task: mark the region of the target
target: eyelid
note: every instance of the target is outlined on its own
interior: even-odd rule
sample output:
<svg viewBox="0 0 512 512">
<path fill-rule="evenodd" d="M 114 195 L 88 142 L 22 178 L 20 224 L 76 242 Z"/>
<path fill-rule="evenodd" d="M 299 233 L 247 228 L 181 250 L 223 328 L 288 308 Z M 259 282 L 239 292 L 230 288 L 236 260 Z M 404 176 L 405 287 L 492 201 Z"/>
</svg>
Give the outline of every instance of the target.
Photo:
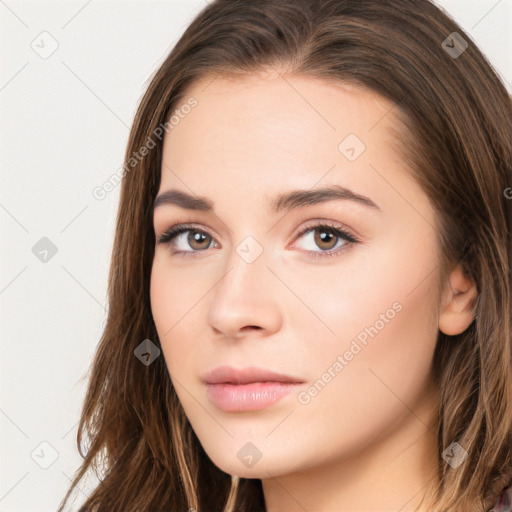
<svg viewBox="0 0 512 512">
<path fill-rule="evenodd" d="M 332 226 L 332 227 L 341 231 L 345 232 L 358 242 L 362 244 L 363 237 L 357 230 L 340 221 L 333 219 L 333 216 L 338 216 L 328 211 L 320 211 L 317 215 L 313 217 L 306 212 L 299 214 L 295 219 L 295 223 L 300 225 L 294 232 L 292 236 L 294 240 L 304 227 L 307 226 L 313 227 L 319 224 Z"/>
<path fill-rule="evenodd" d="M 306 234 L 319 228 L 331 228 L 335 235 L 343 244 L 336 249 L 331 249 L 327 251 L 316 251 L 299 249 L 299 251 L 308 254 L 307 258 L 311 261 L 324 261 L 328 258 L 340 256 L 348 250 L 351 246 L 362 243 L 359 236 L 354 235 L 353 231 L 340 222 L 318 218 L 314 219 L 306 217 L 308 221 L 295 230 L 292 242 L 290 247 L 295 248 L 296 241 Z M 158 243 L 164 244 L 169 246 L 169 252 L 173 255 L 179 256 L 183 258 L 197 258 L 202 253 L 207 253 L 210 248 L 199 250 L 174 250 L 170 249 L 171 244 L 182 234 L 191 231 L 202 232 L 210 237 L 214 246 L 219 244 L 216 237 L 209 228 L 194 222 L 186 222 L 178 220 L 158 236 Z"/>
<path fill-rule="evenodd" d="M 347 237 L 351 239 L 350 242 L 355 243 L 361 242 L 359 236 L 354 234 L 352 230 L 341 223 L 337 221 L 328 220 L 320 218 L 317 218 L 309 220 L 295 231 L 292 237 L 294 244 L 298 238 L 304 235 L 308 232 L 321 227 L 327 227 L 339 232 Z"/>
<path fill-rule="evenodd" d="M 196 222 L 187 220 L 182 218 L 178 218 L 177 220 L 170 225 L 164 229 L 161 234 L 157 237 L 157 241 L 160 241 L 165 235 L 171 231 L 176 231 L 180 229 L 194 230 L 204 232 L 213 238 L 219 238 L 216 232 L 205 226 Z"/>
</svg>

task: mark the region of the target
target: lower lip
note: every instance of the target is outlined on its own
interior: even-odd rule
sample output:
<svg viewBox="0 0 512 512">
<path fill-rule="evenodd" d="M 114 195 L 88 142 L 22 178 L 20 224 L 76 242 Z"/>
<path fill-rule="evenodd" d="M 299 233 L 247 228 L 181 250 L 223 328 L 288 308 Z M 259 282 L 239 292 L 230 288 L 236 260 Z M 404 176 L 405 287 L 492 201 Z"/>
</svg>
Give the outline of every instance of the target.
<svg viewBox="0 0 512 512">
<path fill-rule="evenodd" d="M 298 384 L 286 382 L 260 382 L 240 385 L 228 384 L 224 383 L 218 384 L 207 384 L 207 395 L 210 401 L 217 407 L 227 412 L 239 412 L 259 410 L 263 409 L 271 405 L 290 393 L 297 388 Z"/>
</svg>

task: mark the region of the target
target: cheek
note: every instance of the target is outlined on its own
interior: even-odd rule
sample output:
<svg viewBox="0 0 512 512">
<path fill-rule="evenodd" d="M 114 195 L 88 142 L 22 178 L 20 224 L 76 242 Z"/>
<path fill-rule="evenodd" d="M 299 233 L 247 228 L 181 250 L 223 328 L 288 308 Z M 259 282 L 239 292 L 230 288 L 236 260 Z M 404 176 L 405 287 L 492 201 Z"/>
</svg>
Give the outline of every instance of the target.
<svg viewBox="0 0 512 512">
<path fill-rule="evenodd" d="M 332 459 L 342 454 L 346 456 L 356 453 L 368 444 L 380 439 L 408 417 L 422 431 L 427 431 L 425 426 L 431 422 L 429 405 L 434 399 L 430 373 L 437 337 L 437 328 L 432 310 L 431 290 L 426 282 L 411 293 L 402 290 L 382 292 L 379 301 L 374 297 L 369 308 L 357 299 L 343 304 L 346 309 L 330 320 L 338 334 L 332 342 L 326 335 L 320 340 L 321 350 L 311 347 L 300 356 L 308 362 L 308 387 L 298 399 L 299 407 L 293 415 L 295 424 L 282 425 L 282 442 L 304 423 L 308 424 L 308 433 L 301 438 L 301 448 L 307 456 L 309 465 Z"/>
<path fill-rule="evenodd" d="M 366 439 L 373 439 L 414 410 L 416 418 L 423 415 L 417 408 L 431 388 L 431 366 L 437 338 L 437 328 L 427 300 L 419 294 L 400 298 L 400 310 L 393 310 L 394 318 L 386 318 L 388 322 L 368 320 L 362 329 L 354 326 L 353 331 L 360 329 L 355 336 L 344 337 L 337 349 L 332 351 L 329 357 L 323 359 L 312 380 L 319 379 L 324 380 L 325 371 L 341 360 L 341 364 L 333 368 L 336 377 L 332 379 L 310 403 L 309 415 L 313 417 L 329 410 L 330 419 L 325 422 L 325 435 L 334 435 L 338 443 L 345 443 L 350 437 L 356 447 Z M 340 439 L 338 434 L 331 432 L 334 424 L 347 435 L 344 442 Z M 324 428 L 318 424 L 320 431 Z"/>
<path fill-rule="evenodd" d="M 292 320 L 299 340 L 315 338 L 315 342 L 299 346 L 301 360 L 308 361 L 307 375 L 309 383 L 321 382 L 311 392 L 311 413 L 329 410 L 333 421 L 345 423 L 348 432 L 357 432 L 368 418 L 385 424 L 407 411 L 403 404 L 414 404 L 430 382 L 430 371 L 438 333 L 436 314 L 437 301 L 435 243 L 426 232 L 422 243 L 411 244 L 412 237 L 399 237 L 410 242 L 402 246 L 398 246 L 398 237 L 380 242 L 377 249 L 358 251 L 346 258 L 333 277 L 332 270 L 325 269 L 325 276 L 317 270 L 315 283 L 303 280 L 298 293 L 308 298 L 308 304 L 322 320 L 335 334 L 331 333 L 313 316 L 298 315 Z"/>
<path fill-rule="evenodd" d="M 423 338 L 432 344 L 436 337 L 437 329 L 435 312 L 438 300 L 434 282 L 437 275 L 435 241 L 429 231 L 412 225 L 408 229 L 392 236 L 384 235 L 367 247 L 356 247 L 339 258 L 338 263 L 320 266 L 308 264 L 281 265 L 280 276 L 284 282 L 291 283 L 294 293 L 283 293 L 282 312 L 288 316 L 290 328 L 296 333 L 294 338 L 302 341 L 296 345 L 304 357 L 312 357 L 325 364 L 335 355 L 349 349 L 354 339 L 373 344 L 377 359 L 383 356 L 379 351 L 401 350 L 402 345 L 409 348 L 414 339 Z M 416 230 L 418 238 L 412 236 Z"/>
<path fill-rule="evenodd" d="M 437 338 L 436 308 L 437 304 L 436 271 L 433 241 L 426 239 L 423 244 L 405 246 L 397 250 L 396 243 L 380 244 L 378 254 L 368 252 L 365 263 L 358 257 L 359 270 L 348 264 L 339 280 L 340 289 L 331 295 L 332 305 L 324 298 L 324 307 L 317 296 L 319 311 L 336 332 L 336 336 L 323 336 L 321 356 L 318 351 L 303 355 L 315 361 L 315 367 L 309 376 L 312 382 L 320 381 L 318 395 L 313 397 L 307 406 L 309 416 L 323 418 L 315 426 L 327 436 L 334 436 L 336 443 L 345 443 L 350 436 L 355 447 L 365 439 L 373 438 L 415 408 L 424 393 L 431 389 L 430 371 Z M 343 442 L 333 430 L 334 424 L 348 436 Z M 324 385 L 329 378 L 328 370 L 337 375 Z M 330 420 L 326 421 L 325 411 L 329 411 Z"/>
<path fill-rule="evenodd" d="M 173 269 L 164 256 L 156 255 L 152 269 L 150 287 L 150 297 L 152 314 L 169 372 L 173 374 L 176 368 L 182 369 L 191 368 L 194 359 L 196 341 L 200 338 L 195 335 L 194 329 L 197 324 L 190 321 L 199 308 L 201 298 L 206 292 L 208 288 L 199 286 L 192 276 L 186 271 Z"/>
</svg>

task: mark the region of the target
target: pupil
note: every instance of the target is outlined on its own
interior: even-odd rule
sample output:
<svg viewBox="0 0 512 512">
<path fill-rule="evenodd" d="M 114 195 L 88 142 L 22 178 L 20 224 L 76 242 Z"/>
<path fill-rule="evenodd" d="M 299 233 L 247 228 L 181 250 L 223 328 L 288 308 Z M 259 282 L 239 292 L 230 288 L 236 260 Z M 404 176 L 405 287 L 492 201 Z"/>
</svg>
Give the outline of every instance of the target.
<svg viewBox="0 0 512 512">
<path fill-rule="evenodd" d="M 319 245 L 331 242 L 331 246 L 327 247 L 323 247 L 328 249 L 331 248 L 332 244 L 332 240 L 336 240 L 336 235 L 329 230 L 323 228 L 321 232 L 320 230 L 319 242 L 317 239 L 317 243 L 319 243 Z"/>
<path fill-rule="evenodd" d="M 191 234 L 189 234 L 189 236 L 194 243 L 199 244 L 200 244 L 206 240 L 206 234 L 198 232 L 191 232 Z M 191 245 L 192 246 L 193 246 L 192 242 Z"/>
</svg>

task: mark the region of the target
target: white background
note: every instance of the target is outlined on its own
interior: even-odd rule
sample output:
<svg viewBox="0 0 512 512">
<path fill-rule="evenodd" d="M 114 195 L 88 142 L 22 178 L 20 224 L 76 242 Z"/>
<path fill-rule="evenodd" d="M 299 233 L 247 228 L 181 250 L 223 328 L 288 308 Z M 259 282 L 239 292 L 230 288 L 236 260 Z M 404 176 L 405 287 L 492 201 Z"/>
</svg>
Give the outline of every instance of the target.
<svg viewBox="0 0 512 512">
<path fill-rule="evenodd" d="M 137 105 L 154 72 L 206 0 L 126 1 L 91 1 L 31 2 L 0 0 L 0 105 L 1 109 L 0 138 L 0 223 L 1 229 L 0 322 L 0 512 L 55 511 L 81 461 L 76 449 L 77 424 L 85 392 L 89 366 L 104 326 L 107 279 L 120 186 L 100 201 L 93 197 L 92 190 L 106 181 L 121 166 L 129 131 Z M 438 2 L 461 24 L 492 62 L 512 92 L 512 0 L 444 0 Z M 57 247 L 56 255 L 43 264 L 31 250 L 45 236 Z M 58 42 L 58 49 L 45 60 L 31 46 L 51 48 L 51 40 L 40 35 L 45 30 Z"/>
</svg>

